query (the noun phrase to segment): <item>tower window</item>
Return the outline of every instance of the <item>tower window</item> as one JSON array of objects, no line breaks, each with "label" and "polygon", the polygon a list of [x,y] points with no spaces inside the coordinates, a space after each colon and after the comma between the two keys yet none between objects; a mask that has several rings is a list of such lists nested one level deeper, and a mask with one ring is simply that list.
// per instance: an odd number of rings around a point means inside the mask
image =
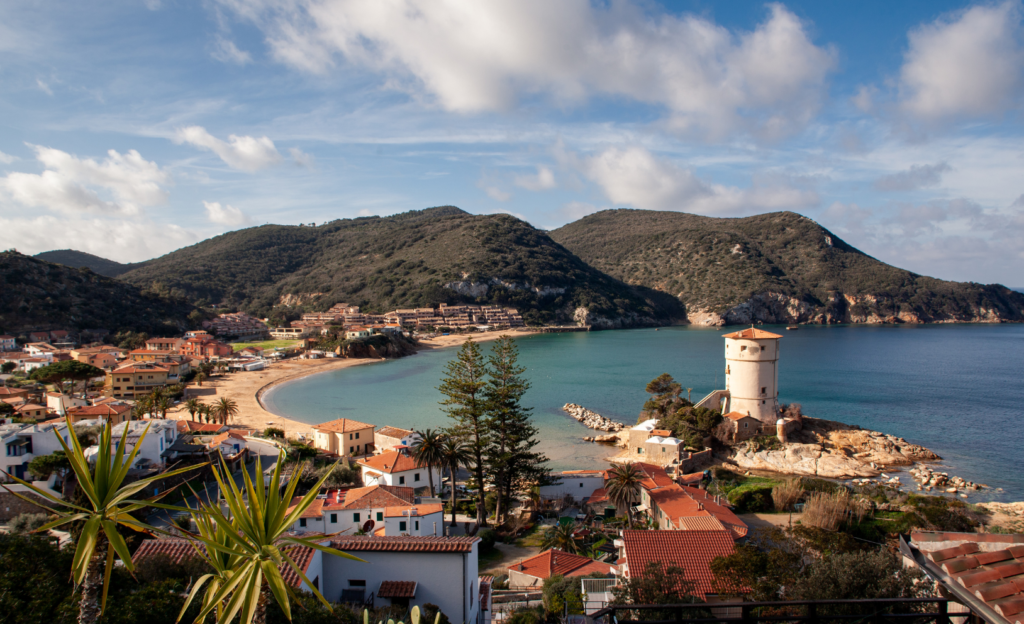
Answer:
[{"label": "tower window", "polygon": [[761,393],[764,394],[766,393],[766,387],[762,387],[761,389]]},{"label": "tower window", "polygon": [[747,346],[746,345],[742,345],[740,349],[741,353],[742,352],[747,350]]}]

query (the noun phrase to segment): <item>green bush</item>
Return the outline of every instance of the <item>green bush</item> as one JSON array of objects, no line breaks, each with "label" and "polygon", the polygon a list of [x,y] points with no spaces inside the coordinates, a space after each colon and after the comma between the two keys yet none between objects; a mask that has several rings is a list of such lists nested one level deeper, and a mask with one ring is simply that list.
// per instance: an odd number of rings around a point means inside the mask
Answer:
[{"label": "green bush", "polygon": [[45,513],[24,513],[13,517],[9,522],[8,527],[11,533],[22,534],[26,534],[31,532],[46,524],[50,516]]},{"label": "green bush", "polygon": [[774,510],[774,503],[772,497],[772,491],[775,483],[748,483],[732,489],[728,494],[729,503],[734,506],[738,513],[749,513],[768,512]]},{"label": "green bush", "polygon": [[481,554],[489,551],[494,548],[496,542],[497,536],[495,531],[491,529],[483,529],[477,533],[477,537],[481,539],[479,550]]},{"label": "green bush", "polygon": [[283,429],[279,428],[271,427],[267,427],[263,432],[264,437],[272,438],[285,439],[285,433]]}]

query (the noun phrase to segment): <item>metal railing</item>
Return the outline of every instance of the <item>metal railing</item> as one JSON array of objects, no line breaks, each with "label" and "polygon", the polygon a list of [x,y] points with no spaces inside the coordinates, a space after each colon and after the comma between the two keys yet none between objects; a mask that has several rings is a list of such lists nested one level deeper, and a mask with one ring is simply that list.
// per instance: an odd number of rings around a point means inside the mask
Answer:
[{"label": "metal railing", "polygon": [[747,624],[781,622],[797,624],[850,623],[892,624],[897,623],[928,624],[962,624],[971,613],[949,613],[949,600],[942,598],[897,598],[893,599],[871,599],[816,601],[705,603],[666,605],[610,605],[592,615],[593,621],[606,624],[708,624],[717,622]]}]

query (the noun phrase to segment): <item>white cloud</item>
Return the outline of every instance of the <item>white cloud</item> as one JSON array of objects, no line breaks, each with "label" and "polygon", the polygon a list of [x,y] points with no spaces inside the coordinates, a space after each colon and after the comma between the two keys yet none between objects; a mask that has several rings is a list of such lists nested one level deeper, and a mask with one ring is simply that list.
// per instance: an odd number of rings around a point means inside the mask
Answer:
[{"label": "white cloud", "polygon": [[43,82],[41,79],[37,78],[36,81],[37,87],[48,95],[52,96],[54,95],[52,90],[47,83]]},{"label": "white cloud", "polygon": [[16,248],[23,253],[32,254],[55,249],[75,249],[120,262],[132,262],[146,260],[194,243],[201,239],[199,235],[175,225],[128,218],[105,219],[43,215],[30,218],[8,218],[0,215],[0,249]]},{"label": "white cloud", "polygon": [[1017,0],[1013,0],[996,6],[980,5],[943,17],[909,33],[909,45],[900,76],[900,99],[903,110],[927,121],[933,121],[948,117],[997,114],[1017,107],[1024,84],[1024,51],[1021,28],[1021,6]]},{"label": "white cloud", "polygon": [[506,192],[495,186],[482,186],[482,188],[488,196],[497,201],[503,202],[510,200],[512,196],[510,193]]},{"label": "white cloud", "polygon": [[258,138],[247,136],[230,135],[227,142],[218,139],[207,132],[202,126],[191,126],[177,130],[175,141],[179,143],[188,143],[198,147],[210,150],[218,156],[230,167],[249,172],[253,172],[279,163],[282,158],[272,141],[266,136]]},{"label": "white cloud", "polygon": [[574,221],[604,209],[589,203],[577,201],[572,201],[562,206],[558,211],[562,216],[570,221]]},{"label": "white cloud", "polygon": [[[141,207],[164,204],[169,194],[160,186],[169,183],[169,175],[154,163],[145,160],[135,149],[123,154],[111,149],[103,162],[80,158],[56,149],[33,145],[37,158],[47,169],[41,174],[14,172],[0,179],[0,188],[5,189],[14,201],[25,206],[47,208],[67,214],[73,214],[82,212],[129,215],[138,213]],[[101,197],[101,193],[112,198],[108,199]]]},{"label": "white cloud", "polygon": [[941,181],[942,174],[952,170],[948,163],[942,162],[931,165],[912,165],[909,169],[880,177],[874,184],[874,188],[881,191],[910,191],[925,187],[937,186]]},{"label": "white cloud", "polygon": [[203,201],[207,217],[212,223],[229,226],[237,226],[251,223],[251,220],[239,209],[230,205],[222,205],[218,202],[211,202]]},{"label": "white cloud", "polygon": [[764,179],[745,189],[710,183],[697,176],[692,170],[658,158],[643,147],[623,148],[610,148],[590,158],[580,158],[574,155],[561,155],[563,163],[576,168],[599,187],[611,202],[643,209],[672,210],[711,215],[736,215],[769,210],[797,210],[816,205],[820,199],[815,191],[794,188],[778,180]]},{"label": "white cloud", "polygon": [[553,172],[548,167],[538,166],[537,171],[535,175],[519,175],[515,176],[514,183],[522,188],[533,191],[538,191],[551,189],[557,186]]},{"label": "white cloud", "polygon": [[874,99],[877,93],[877,88],[870,85],[863,85],[858,88],[857,93],[851,98],[851,102],[862,112],[867,113],[871,113],[874,109]]},{"label": "white cloud", "polygon": [[225,63],[244,65],[252,62],[252,58],[249,52],[241,50],[231,40],[218,36],[215,41],[211,56],[215,59]]},{"label": "white cloud", "polygon": [[18,158],[0,151],[0,164],[10,164],[19,159]]},{"label": "white cloud", "polygon": [[315,160],[313,156],[304,152],[297,148],[289,148],[289,154],[297,165],[308,168],[312,168],[315,162]]},{"label": "white cloud", "polygon": [[802,21],[780,4],[770,4],[768,17],[752,31],[731,31],[698,15],[651,15],[642,8],[622,1],[596,6],[586,0],[505,0],[482,3],[435,2],[417,5],[375,0],[294,0],[272,3],[261,0],[221,0],[224,5],[262,28],[275,58],[305,72],[327,73],[339,59],[384,74],[386,85],[433,98],[443,109],[467,113],[510,109],[521,99],[540,94],[571,105],[595,96],[622,97],[666,108],[673,129],[713,136],[746,129],[772,138],[798,130],[814,116],[825,93],[827,75],[835,66],[835,51],[813,44]]}]

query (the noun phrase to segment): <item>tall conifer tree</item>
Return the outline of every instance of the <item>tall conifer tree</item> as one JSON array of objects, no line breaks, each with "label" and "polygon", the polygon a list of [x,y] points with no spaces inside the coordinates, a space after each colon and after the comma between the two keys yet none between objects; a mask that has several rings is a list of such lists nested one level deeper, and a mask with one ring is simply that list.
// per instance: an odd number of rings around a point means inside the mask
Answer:
[{"label": "tall conifer tree", "polygon": [[[447,398],[439,404],[455,423],[448,430],[450,434],[462,438],[469,447],[474,463],[471,467],[477,484],[477,521],[479,526],[487,526],[486,509],[484,502],[484,454],[488,444],[488,431],[486,421],[486,405],[483,391],[487,373],[485,362],[478,345],[470,338],[461,347],[455,359],[448,362],[445,367],[445,374],[438,389]],[[452,489],[456,485],[452,476]]]}]

